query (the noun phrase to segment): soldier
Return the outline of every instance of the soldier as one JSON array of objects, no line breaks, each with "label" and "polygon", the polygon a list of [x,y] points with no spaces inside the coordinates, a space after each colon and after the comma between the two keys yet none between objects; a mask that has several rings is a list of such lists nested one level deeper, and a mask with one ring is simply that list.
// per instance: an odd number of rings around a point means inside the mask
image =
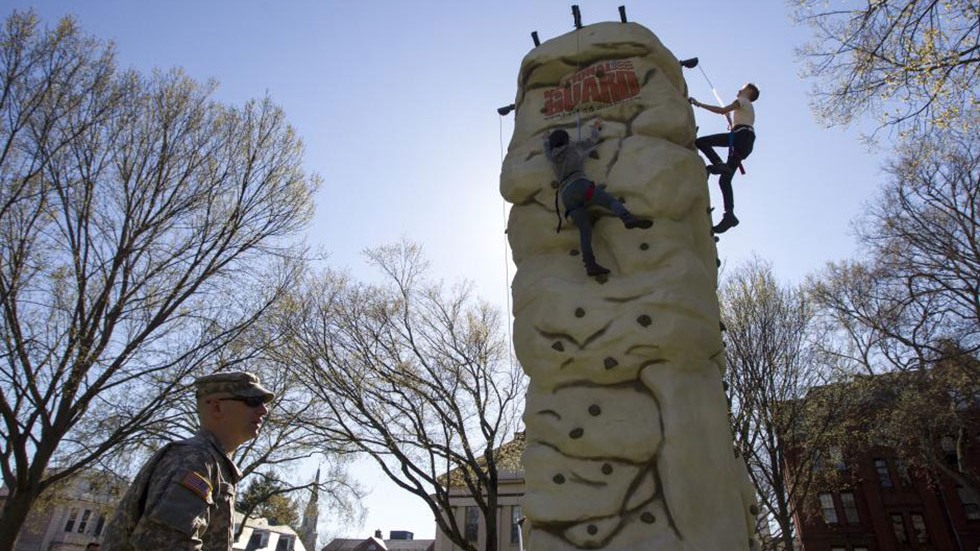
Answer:
[{"label": "soldier", "polygon": [[201,428],[194,437],[166,445],[144,465],[120,503],[106,531],[102,544],[105,551],[161,551],[165,550],[228,551],[232,549],[235,490],[241,474],[230,457],[239,445],[256,436],[268,411],[267,405],[275,395],[261,386],[259,379],[250,373],[228,372],[201,377],[195,380],[197,407]]}]

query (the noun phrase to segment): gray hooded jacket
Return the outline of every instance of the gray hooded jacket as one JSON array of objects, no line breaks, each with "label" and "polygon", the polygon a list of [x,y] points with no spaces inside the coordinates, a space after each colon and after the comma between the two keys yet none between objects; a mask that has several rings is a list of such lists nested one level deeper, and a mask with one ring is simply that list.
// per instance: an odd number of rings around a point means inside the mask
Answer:
[{"label": "gray hooded jacket", "polygon": [[545,155],[551,161],[553,169],[561,187],[571,182],[581,179],[590,180],[584,171],[584,163],[588,156],[598,146],[599,129],[593,125],[590,138],[579,142],[570,142],[563,146],[552,148],[547,136],[545,136]]}]

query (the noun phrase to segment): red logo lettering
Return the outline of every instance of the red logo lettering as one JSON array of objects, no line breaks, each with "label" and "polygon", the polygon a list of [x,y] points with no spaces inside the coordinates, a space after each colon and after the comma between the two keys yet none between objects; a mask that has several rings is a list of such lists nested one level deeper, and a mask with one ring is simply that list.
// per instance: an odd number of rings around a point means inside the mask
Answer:
[{"label": "red logo lettering", "polygon": [[562,78],[558,87],[544,90],[544,113],[546,118],[574,112],[588,108],[591,110],[626,101],[639,95],[640,85],[631,60],[615,60],[599,62],[577,71]]}]

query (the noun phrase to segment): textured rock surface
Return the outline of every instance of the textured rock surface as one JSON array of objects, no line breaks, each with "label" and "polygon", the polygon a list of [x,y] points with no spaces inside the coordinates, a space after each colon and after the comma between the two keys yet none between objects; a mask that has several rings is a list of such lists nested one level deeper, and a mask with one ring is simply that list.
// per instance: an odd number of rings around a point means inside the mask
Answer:
[{"label": "textured rock surface", "polygon": [[[704,166],[693,147],[695,124],[679,62],[650,31],[637,24],[599,23],[551,40],[530,52],[521,66],[514,133],[501,173],[501,194],[513,204],[507,230],[518,270],[513,282],[515,351],[531,380],[525,415],[527,442],[523,460],[528,484],[523,507],[532,527],[528,548],[537,551],[584,549],[730,551],[749,548],[754,520],[748,511],[753,498],[743,462],[734,456],[722,380],[724,367],[717,298],[716,248],[710,233],[709,202]],[[586,276],[579,256],[577,229],[568,222],[557,235],[554,207],[556,181],[542,150],[542,138],[553,129],[566,128],[574,139],[598,116],[604,120],[598,158],[589,160],[585,171],[636,214],[656,220],[651,230],[625,230],[617,218],[596,211],[594,243],[598,260],[613,271],[604,284]]]}]

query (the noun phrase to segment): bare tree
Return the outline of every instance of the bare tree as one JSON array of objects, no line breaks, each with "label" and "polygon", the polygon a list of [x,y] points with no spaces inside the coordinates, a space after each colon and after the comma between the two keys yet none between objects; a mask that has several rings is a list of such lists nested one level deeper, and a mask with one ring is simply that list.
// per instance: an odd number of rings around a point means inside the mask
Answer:
[{"label": "bare tree", "polygon": [[[972,427],[977,405],[961,399],[980,390],[980,224],[980,140],[970,132],[947,132],[922,137],[915,146],[905,145],[888,167],[889,178],[866,217],[858,223],[858,236],[864,248],[864,260],[831,264],[813,288],[823,313],[836,327],[835,352],[850,372],[868,376],[864,395],[888,398],[890,406],[877,412],[875,437],[893,444],[908,460],[932,473],[949,476],[964,485],[980,490],[980,474],[966,471],[965,451],[979,443]],[[945,439],[952,439],[955,461],[949,462],[946,453],[936,453]]]},{"label": "bare tree", "polygon": [[214,84],[203,86],[176,71],[147,77],[115,70],[112,48],[84,35],[69,18],[43,31],[33,13],[15,13],[5,21],[0,39],[0,389],[0,470],[9,492],[0,520],[0,551],[11,549],[30,506],[48,486],[149,436],[165,434],[168,421],[177,413],[167,406],[172,396],[284,294],[300,265],[289,239],[305,226],[312,212],[311,196],[319,180],[301,170],[302,146],[280,110],[267,99],[231,109],[210,99]]},{"label": "bare tree", "polygon": [[725,325],[727,376],[737,446],[746,462],[763,508],[758,521],[767,528],[759,533],[772,533],[772,548],[792,549],[795,536],[793,521],[798,505],[806,502],[816,471],[812,453],[797,453],[801,450],[815,450],[827,446],[834,424],[825,400],[830,394],[805,399],[809,390],[828,381],[814,342],[820,339],[814,309],[804,289],[779,285],[769,264],[754,257],[725,278],[719,292],[722,315]]},{"label": "bare tree", "polygon": [[886,362],[893,369],[917,369],[955,349],[968,356],[980,352],[980,171],[980,139],[970,133],[946,133],[899,149],[899,156],[888,166],[889,177],[867,215],[858,222],[857,232],[865,253],[863,261],[829,265],[822,282],[815,287],[822,304],[835,314],[857,348],[855,360],[873,373],[875,361]]},{"label": "bare tree", "polygon": [[900,148],[897,157],[888,166],[889,178],[865,219],[859,222],[858,237],[870,254],[876,279],[881,283],[889,315],[875,322],[890,338],[903,340],[908,349],[927,350],[933,358],[950,349],[944,343],[951,341],[967,355],[980,351],[980,141],[974,127],[965,132],[946,132],[925,137]]},{"label": "bare tree", "polygon": [[448,479],[460,480],[484,515],[487,550],[497,550],[497,464],[493,452],[511,433],[524,388],[521,371],[507,360],[508,348],[501,336],[499,314],[487,304],[471,299],[467,285],[448,290],[425,279],[426,264],[417,245],[403,243],[367,251],[367,257],[384,274],[382,285],[359,284],[333,272],[309,280],[295,303],[299,307],[283,323],[293,328],[292,347],[284,358],[304,380],[313,399],[329,405],[329,414],[319,426],[325,441],[338,442],[370,456],[394,483],[422,499],[432,512],[440,531],[463,549],[476,550],[452,512]]},{"label": "bare tree", "polygon": [[954,127],[965,130],[977,127],[980,108],[975,96],[980,80],[980,7],[975,0],[922,1],[918,0],[879,0],[864,2],[829,3],[823,0],[791,0],[796,21],[811,26],[815,38],[799,51],[805,63],[804,74],[815,79],[814,101],[816,113],[830,124],[847,124],[866,114],[871,115],[879,130],[886,127],[907,130]]}]

